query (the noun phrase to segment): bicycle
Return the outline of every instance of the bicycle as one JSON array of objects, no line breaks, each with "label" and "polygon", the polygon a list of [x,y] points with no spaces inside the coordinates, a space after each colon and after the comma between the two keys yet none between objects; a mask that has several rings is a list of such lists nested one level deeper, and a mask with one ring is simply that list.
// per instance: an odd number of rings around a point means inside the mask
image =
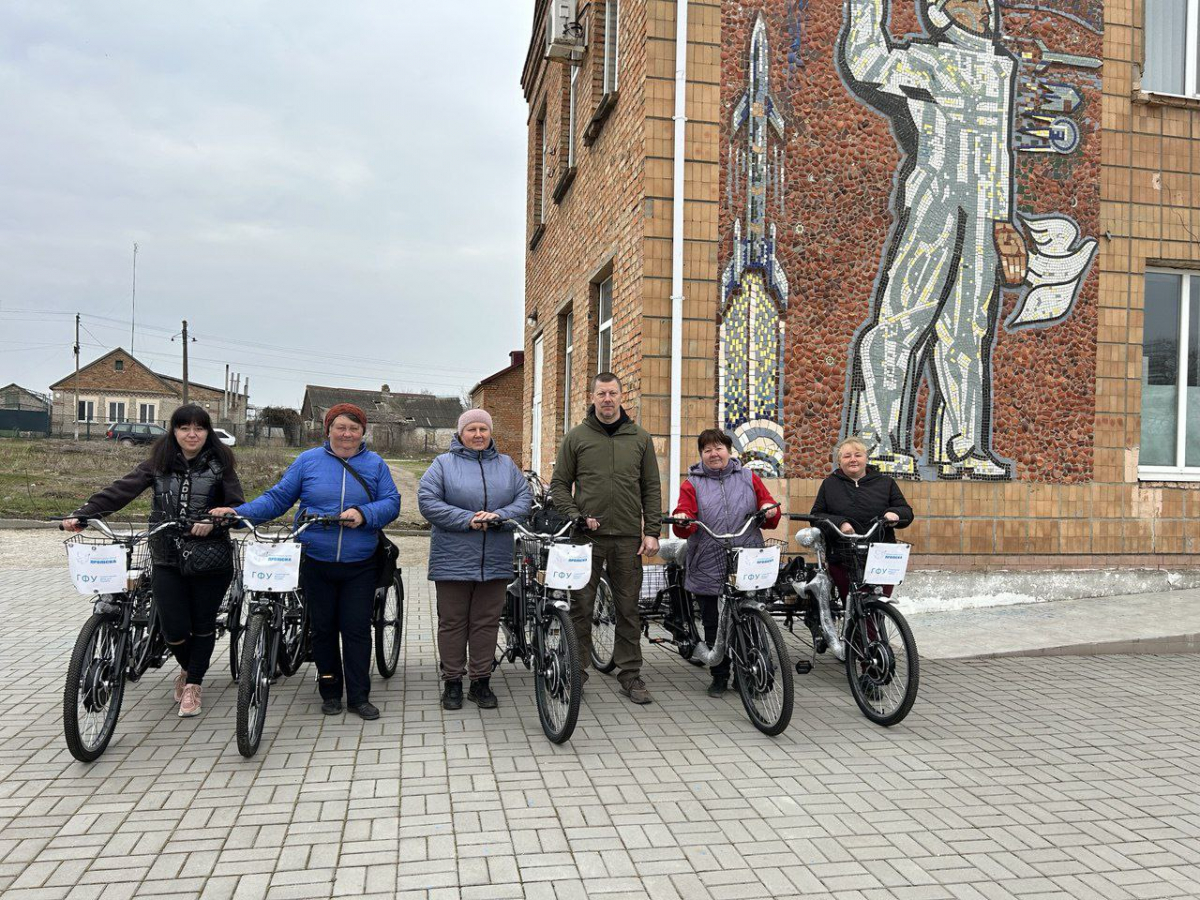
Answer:
[{"label": "bicycle", "polygon": [[[866,572],[874,536],[887,524],[881,517],[875,520],[864,534],[846,534],[825,517],[791,514],[788,519],[810,523],[795,535],[799,545],[814,550],[816,563],[809,563],[800,555],[783,565],[771,610],[785,619],[785,627],[792,631],[794,619],[800,617],[812,635],[814,657],[831,649],[838,660],[844,662],[851,693],[863,714],[874,723],[889,727],[903,720],[914,705],[919,687],[920,663],[915,641],[906,619],[885,594],[881,585],[867,583]],[[849,546],[854,560],[848,596],[840,597],[828,571],[827,541],[833,539]],[[797,673],[811,672],[812,661],[797,662]]]},{"label": "bicycle", "polygon": [[82,762],[93,762],[102,755],[111,741],[120,713],[126,682],[138,682],[148,669],[161,667],[169,653],[160,629],[150,582],[151,562],[147,542],[150,537],[168,529],[185,527],[191,523],[173,520],[164,522],[146,531],[118,535],[101,517],[74,517],[83,528],[94,527],[103,534],[102,538],[79,533],[66,540],[73,582],[81,594],[94,598],[93,612],[81,628],[70,657],[64,689],[63,710],[64,737],[72,757]]},{"label": "bicycle", "polygon": [[[778,573],[779,547],[754,548],[733,546],[754,524],[761,524],[776,505],[750,513],[739,531],[728,534],[717,534],[702,521],[683,517],[663,516],[663,524],[686,527],[698,526],[725,548],[727,573],[718,602],[719,607],[717,633],[711,648],[702,642],[696,629],[694,599],[683,587],[683,569],[686,541],[669,539],[660,544],[660,556],[667,561],[667,583],[645,608],[648,613],[657,613],[665,597],[671,605],[663,614],[664,625],[673,636],[666,642],[675,644],[684,658],[699,665],[717,665],[729,654],[733,673],[744,708],[753,726],[768,736],[779,736],[790,724],[794,700],[792,668],[782,636],[765,603]],[[648,637],[649,617],[643,616],[643,631]]]},{"label": "bicycle", "polygon": [[[534,531],[514,520],[499,519],[489,527],[510,527],[517,532],[515,578],[508,587],[500,623],[504,642],[499,658],[493,661],[493,671],[503,661],[514,662],[519,659],[535,672],[535,694],[540,723],[547,738],[558,745],[570,739],[577,722],[582,688],[582,678],[576,633],[570,617],[570,592],[586,585],[591,573],[590,545],[585,545],[587,553],[566,540],[565,535],[573,528],[583,528],[583,520],[569,521],[556,531]],[[559,565],[565,553],[570,559],[568,566]]]},{"label": "bicycle", "polygon": [[244,547],[242,578],[246,615],[237,680],[238,686],[236,724],[238,752],[246,758],[254,757],[260,745],[269,703],[270,688],[281,677],[290,677],[311,657],[307,611],[299,587],[299,575],[302,552],[296,538],[314,524],[337,524],[339,516],[302,516],[294,524],[270,534],[241,516],[224,517],[247,525],[256,542]]}]

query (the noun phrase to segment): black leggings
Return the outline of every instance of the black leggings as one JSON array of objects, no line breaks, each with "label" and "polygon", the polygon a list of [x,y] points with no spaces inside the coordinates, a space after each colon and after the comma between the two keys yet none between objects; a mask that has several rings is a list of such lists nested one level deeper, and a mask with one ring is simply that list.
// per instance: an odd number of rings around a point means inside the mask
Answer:
[{"label": "black leggings", "polygon": [[216,620],[221,602],[232,578],[232,572],[185,577],[177,566],[154,564],[152,571],[152,587],[161,629],[171,652],[179,663],[187,672],[187,683],[201,685],[207,671],[215,645]]},{"label": "black leggings", "polygon": [[347,704],[353,706],[366,702],[370,694],[370,659],[372,643],[372,619],[377,568],[372,556],[365,561],[349,563],[327,562],[304,558],[301,570],[303,589],[311,627],[313,656],[318,672],[318,688],[322,699],[341,699],[344,687]]}]

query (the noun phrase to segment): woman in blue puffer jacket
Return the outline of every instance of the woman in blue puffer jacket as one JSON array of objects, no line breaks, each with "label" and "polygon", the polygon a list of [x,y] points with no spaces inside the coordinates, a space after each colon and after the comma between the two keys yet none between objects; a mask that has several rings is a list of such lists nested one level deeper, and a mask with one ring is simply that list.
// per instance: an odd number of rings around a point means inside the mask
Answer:
[{"label": "woman in blue puffer jacket", "polygon": [[435,582],[438,617],[438,647],[444,688],[441,701],[444,709],[454,710],[462,707],[462,679],[469,669],[471,684],[467,697],[482,708],[495,708],[499,703],[489,686],[506,586],[512,580],[513,534],[488,528],[489,521],[526,516],[531,508],[531,493],[522,473],[510,457],[499,453],[492,438],[492,419],[486,411],[473,408],[463,413],[449,451],[437,457],[420,481],[418,499],[420,512],[432,525],[428,578]]},{"label": "woman in blue puffer jacket", "polygon": [[312,631],[312,646],[324,714],[333,715],[342,711],[343,683],[348,708],[366,720],[378,719],[380,711],[369,701],[370,685],[371,620],[377,574],[376,552],[379,532],[399,515],[400,498],[388,466],[379,455],[365,448],[366,414],[353,404],[337,404],[328,411],[324,421],[327,439],[324,445],[301,453],[277,484],[253,501],[231,509],[214,509],[212,513],[232,512],[258,523],[280,516],[299,500],[299,513],[339,516],[344,524],[335,527],[311,526],[299,538],[305,549],[301,578]]}]

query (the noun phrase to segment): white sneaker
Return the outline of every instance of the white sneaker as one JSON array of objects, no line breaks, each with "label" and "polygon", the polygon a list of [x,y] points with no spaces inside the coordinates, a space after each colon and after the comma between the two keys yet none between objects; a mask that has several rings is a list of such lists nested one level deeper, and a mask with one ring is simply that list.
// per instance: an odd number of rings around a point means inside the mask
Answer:
[{"label": "white sneaker", "polygon": [[192,717],[198,715],[201,711],[201,694],[202,690],[200,685],[190,684],[186,684],[184,688],[178,714],[181,717]]}]

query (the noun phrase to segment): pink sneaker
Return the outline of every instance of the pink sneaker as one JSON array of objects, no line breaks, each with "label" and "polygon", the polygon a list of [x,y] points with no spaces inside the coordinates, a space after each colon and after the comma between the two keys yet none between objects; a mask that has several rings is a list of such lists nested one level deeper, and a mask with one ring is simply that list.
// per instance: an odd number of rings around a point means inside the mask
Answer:
[{"label": "pink sneaker", "polygon": [[182,701],[187,674],[186,670],[181,668],[174,681],[173,694],[174,700],[177,704]]},{"label": "pink sneaker", "polygon": [[179,717],[192,717],[198,715],[201,711],[201,686],[193,684],[186,684],[183,689],[181,701],[178,713]]}]

